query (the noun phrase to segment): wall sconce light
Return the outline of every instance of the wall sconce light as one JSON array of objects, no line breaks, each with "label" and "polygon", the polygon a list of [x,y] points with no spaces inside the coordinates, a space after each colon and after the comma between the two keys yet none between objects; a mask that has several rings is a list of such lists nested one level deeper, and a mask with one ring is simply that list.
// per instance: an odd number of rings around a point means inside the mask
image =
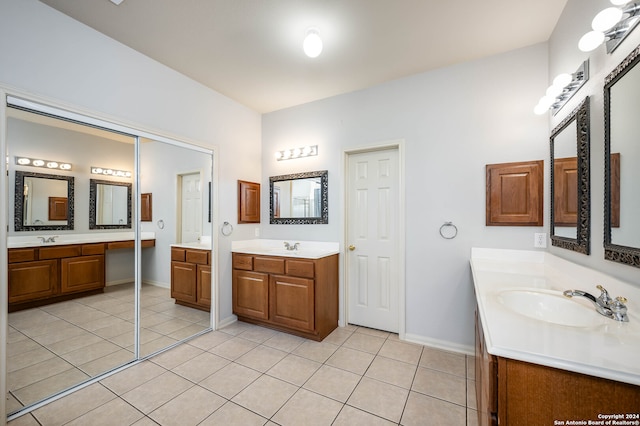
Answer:
[{"label": "wall sconce light", "polygon": [[97,174],[107,176],[119,177],[124,178],[131,178],[133,174],[129,171],[115,170],[115,169],[92,166],[91,169],[91,174]]},{"label": "wall sconce light", "polygon": [[541,115],[551,109],[553,116],[558,112],[589,78],[589,65],[588,60],[585,60],[574,74],[561,74],[554,78],[553,83],[546,91],[546,94],[539,101],[534,110],[534,114]]},{"label": "wall sconce light", "polygon": [[303,42],[303,49],[306,55],[311,58],[315,58],[319,56],[322,51],[323,47],[323,43],[318,30],[312,27],[307,29],[304,41]]},{"label": "wall sconce light", "polygon": [[314,156],[318,156],[318,148],[317,144],[312,146],[307,146],[300,148],[289,149],[276,152],[275,156],[278,161]]},{"label": "wall sconce light", "polygon": [[53,169],[68,171],[72,171],[72,164],[70,163],[41,159],[36,159],[20,156],[15,156],[15,162],[17,165]]},{"label": "wall sconce light", "polygon": [[604,42],[607,53],[612,53],[615,49],[634,28],[640,20],[640,2],[625,0],[611,0],[611,3],[619,7],[610,7],[603,10],[596,15],[592,21],[592,30],[584,35],[579,41],[578,46],[581,51],[588,52],[593,51]]}]

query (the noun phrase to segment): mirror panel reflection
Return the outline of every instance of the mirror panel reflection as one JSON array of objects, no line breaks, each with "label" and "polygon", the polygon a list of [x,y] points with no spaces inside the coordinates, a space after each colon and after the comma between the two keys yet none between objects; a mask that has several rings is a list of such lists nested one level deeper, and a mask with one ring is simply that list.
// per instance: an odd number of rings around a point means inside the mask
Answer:
[{"label": "mirror panel reflection", "polygon": [[640,123],[637,117],[640,110],[640,65],[640,47],[637,47],[605,80],[605,243],[605,258],[640,268],[640,200],[637,183],[640,182],[640,144],[637,139],[640,134]]},{"label": "mirror panel reflection", "polygon": [[551,239],[553,245],[559,247],[589,255],[590,247],[590,206],[589,169],[589,98],[585,98],[578,107],[567,116],[553,131],[550,139],[551,157]]},{"label": "mirror panel reflection", "polygon": [[[12,413],[129,362],[135,359],[134,249],[109,249],[109,243],[82,240],[89,232],[89,195],[90,165],[96,157],[107,163],[133,169],[135,138],[9,106],[7,110],[7,133],[10,187],[10,205],[16,205],[15,211],[10,211],[8,255],[9,299],[7,358],[7,412]],[[72,170],[39,171],[43,169],[15,164],[15,156],[52,159],[73,164]],[[65,201],[67,206],[67,219],[63,218]],[[58,204],[50,208],[47,204],[50,200]],[[38,195],[46,187],[46,195]]]},{"label": "mirror panel reflection", "polygon": [[328,209],[327,205],[328,195],[328,171],[318,171],[270,177],[270,223],[293,224],[323,224],[328,223]]},{"label": "mirror panel reflection", "polygon": [[45,230],[63,230],[74,229],[74,177],[43,173],[15,170],[14,231]]},{"label": "mirror panel reflection", "polygon": [[90,179],[89,216],[89,229],[124,229],[131,228],[132,190],[132,184],[94,179]]}]

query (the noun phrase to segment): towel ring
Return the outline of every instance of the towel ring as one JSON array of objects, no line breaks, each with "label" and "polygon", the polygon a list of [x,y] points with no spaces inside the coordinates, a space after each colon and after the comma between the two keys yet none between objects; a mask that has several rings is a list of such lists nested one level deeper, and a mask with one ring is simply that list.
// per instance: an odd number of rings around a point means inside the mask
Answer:
[{"label": "towel ring", "polygon": [[222,226],[221,229],[221,231],[222,235],[226,236],[230,236],[231,235],[233,231],[233,227],[230,223],[225,221]]},{"label": "towel ring", "polygon": [[439,231],[440,235],[445,239],[452,239],[456,237],[458,232],[458,230],[456,226],[451,222],[446,222],[440,227]]}]

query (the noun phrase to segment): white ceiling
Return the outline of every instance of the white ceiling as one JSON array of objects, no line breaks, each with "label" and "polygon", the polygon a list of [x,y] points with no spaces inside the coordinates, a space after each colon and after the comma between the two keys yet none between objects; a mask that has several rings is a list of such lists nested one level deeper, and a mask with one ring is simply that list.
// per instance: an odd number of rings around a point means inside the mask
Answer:
[{"label": "white ceiling", "polygon": [[[108,0],[40,0],[83,23],[229,97],[259,112],[268,112],[372,86],[386,81],[547,41],[567,0],[126,0],[118,6]],[[313,60],[304,56],[301,45],[305,30],[311,26],[318,27],[324,42],[323,54]]]}]

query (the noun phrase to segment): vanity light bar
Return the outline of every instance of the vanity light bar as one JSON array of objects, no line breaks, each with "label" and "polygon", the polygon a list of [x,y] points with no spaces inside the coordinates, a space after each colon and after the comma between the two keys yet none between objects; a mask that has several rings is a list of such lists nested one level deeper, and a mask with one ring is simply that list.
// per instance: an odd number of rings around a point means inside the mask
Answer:
[{"label": "vanity light bar", "polygon": [[108,176],[127,178],[132,178],[132,172],[128,171],[117,170],[109,168],[105,168],[93,166],[91,168],[91,174],[96,174]]},{"label": "vanity light bar", "polygon": [[589,78],[589,63],[587,58],[573,74],[560,74],[554,79],[553,83],[547,90],[545,96],[542,97],[534,109],[534,114],[541,115],[550,110],[554,116],[585,83]]},{"label": "vanity light bar", "polygon": [[15,156],[15,164],[22,166],[27,166],[59,170],[70,171],[72,170],[72,164],[70,163],[41,159],[37,159],[20,156]]},{"label": "vanity light bar", "polygon": [[276,160],[280,161],[305,157],[316,156],[318,155],[318,148],[317,144],[312,146],[307,146],[299,148],[290,149],[279,151],[275,153]]}]

